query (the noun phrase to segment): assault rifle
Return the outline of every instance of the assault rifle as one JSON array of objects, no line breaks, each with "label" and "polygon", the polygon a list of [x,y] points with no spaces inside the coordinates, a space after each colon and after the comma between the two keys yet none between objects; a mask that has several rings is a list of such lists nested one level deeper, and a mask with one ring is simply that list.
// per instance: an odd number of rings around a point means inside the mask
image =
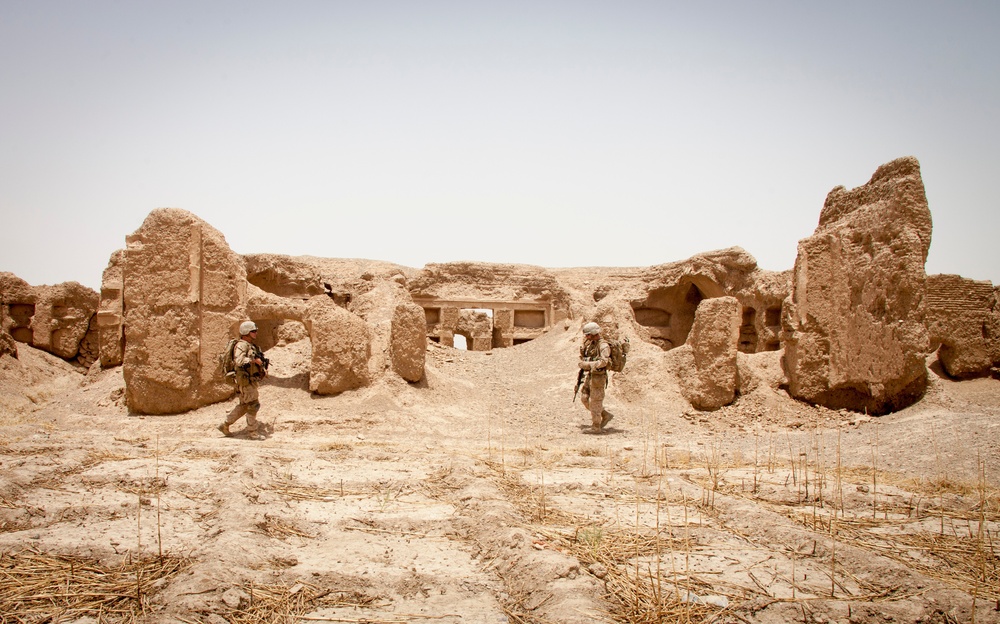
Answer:
[{"label": "assault rifle", "polygon": [[583,383],[586,371],[580,368],[578,375],[575,386],[573,398],[573,402],[574,402],[580,388]]},{"label": "assault rifle", "polygon": [[253,344],[253,352],[251,356],[251,362],[240,367],[242,371],[246,374],[247,378],[252,378],[255,376],[250,374],[250,368],[253,364],[253,360],[258,359],[262,362],[263,373],[258,373],[257,378],[263,378],[266,374],[269,367],[269,360],[257,346]]}]

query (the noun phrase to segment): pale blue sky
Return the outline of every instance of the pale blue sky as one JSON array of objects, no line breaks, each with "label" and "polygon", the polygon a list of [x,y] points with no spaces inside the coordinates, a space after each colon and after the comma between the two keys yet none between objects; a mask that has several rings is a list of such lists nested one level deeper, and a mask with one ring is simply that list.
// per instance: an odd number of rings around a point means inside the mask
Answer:
[{"label": "pale blue sky", "polygon": [[385,260],[419,268],[427,263],[463,260],[527,263],[549,267],[654,265],[721,248],[741,245],[767,270],[792,269],[798,241],[814,232],[825,196],[834,187],[863,185],[879,165],[907,154],[919,158],[935,228],[926,271],[1000,282],[1000,208],[995,190],[1000,160],[1000,2],[760,2],[362,1],[204,2],[0,0],[0,267],[36,285],[76,280],[97,290],[109,257],[157,206],[186,208],[220,230],[235,251]]}]

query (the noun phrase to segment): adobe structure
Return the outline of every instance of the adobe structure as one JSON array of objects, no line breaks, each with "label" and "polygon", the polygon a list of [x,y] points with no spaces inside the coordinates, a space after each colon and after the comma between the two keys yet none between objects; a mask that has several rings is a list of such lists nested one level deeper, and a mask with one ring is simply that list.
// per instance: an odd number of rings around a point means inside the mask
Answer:
[{"label": "adobe structure", "polygon": [[96,292],[75,282],[68,282],[52,286],[32,286],[11,273],[0,272],[0,333],[12,340],[0,339],[0,344],[6,344],[8,353],[16,356],[16,343],[24,343],[85,367],[90,366],[98,357],[96,308],[99,300]]},{"label": "adobe structure", "polygon": [[916,159],[902,158],[879,167],[868,183],[850,191],[838,186],[828,194],[814,235],[800,241],[793,276],[792,290],[783,307],[784,364],[792,396],[817,404],[882,414],[904,408],[923,396],[927,382],[926,355],[931,351],[926,323],[926,276],[924,267],[931,241],[931,216]]},{"label": "adobe structure", "polygon": [[233,253],[221,232],[191,213],[175,208],[156,209],[110,258],[99,294],[73,282],[52,286],[31,286],[10,273],[0,273],[0,357],[17,356],[16,343],[29,344],[82,366],[123,367],[128,409],[141,414],[178,413],[230,398],[234,389],[219,375],[217,357],[242,320],[253,319],[261,329],[258,342],[265,349],[291,336],[308,336],[312,347],[308,389],[317,394],[336,394],[394,378],[413,384],[422,380],[428,340],[452,347],[459,335],[473,351],[509,348],[541,336],[558,324],[600,321],[610,335],[630,337],[656,353],[676,350],[682,391],[696,409],[713,410],[739,397],[741,355],[781,350],[788,394],[809,403],[879,414],[901,409],[922,397],[927,381],[927,356],[936,351],[944,373],[960,379],[997,373],[1000,365],[1000,307],[997,287],[956,276],[927,276],[923,270],[931,239],[931,218],[916,158],[905,157],[880,166],[867,184],[852,190],[836,187],[827,196],[815,233],[801,241],[794,269],[781,272],[760,270],[753,257],[738,247],[699,254],[686,260],[648,267],[548,269],[529,265],[464,262],[433,264],[417,269],[380,261]]}]

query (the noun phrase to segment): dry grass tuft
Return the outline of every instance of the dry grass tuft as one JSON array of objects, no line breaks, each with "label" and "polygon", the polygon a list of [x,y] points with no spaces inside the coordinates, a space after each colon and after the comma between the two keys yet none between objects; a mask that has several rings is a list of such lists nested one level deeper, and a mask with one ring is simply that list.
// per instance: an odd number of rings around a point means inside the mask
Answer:
[{"label": "dry grass tuft", "polygon": [[[377,596],[371,596],[355,591],[346,592],[327,589],[321,590],[314,586],[304,583],[297,583],[290,587],[278,585],[270,586],[257,585],[247,583],[241,588],[248,598],[248,603],[225,613],[225,619],[231,624],[297,624],[308,619],[324,620],[326,618],[304,618],[303,615],[321,608],[369,608],[378,606],[382,599]],[[324,621],[339,621],[334,618]]]},{"label": "dry grass tuft", "polygon": [[305,538],[312,538],[316,537],[298,528],[294,523],[286,521],[266,513],[264,520],[255,525],[259,531],[273,538],[282,539],[289,536],[295,536]]},{"label": "dry grass tuft", "polygon": [[[708,621],[725,609],[698,601],[697,595],[720,594],[713,584],[689,574],[671,573],[667,566],[656,563],[672,552],[690,552],[693,546],[689,540],[680,540],[662,527],[645,531],[616,529],[594,525],[582,517],[559,510],[546,503],[544,488],[528,486],[512,471],[501,472],[494,466],[498,488],[529,522],[536,523],[530,529],[543,538],[549,547],[573,556],[587,566],[597,564],[604,569],[603,576],[614,620],[640,624],[674,621]],[[522,607],[528,592],[518,587],[516,580],[503,577],[509,598],[502,606],[510,622],[529,624],[539,621]],[[572,527],[568,529],[553,529],[538,525]],[[734,594],[731,598],[741,600],[743,596]]]},{"label": "dry grass tuft", "polygon": [[[561,551],[572,555],[587,566],[599,565],[604,571],[603,576],[607,596],[611,600],[614,620],[640,624],[667,622],[689,622],[712,621],[711,616],[719,617],[721,607],[701,602],[699,596],[724,594],[714,584],[689,573],[671,570],[669,565],[659,562],[670,552],[689,552],[693,545],[674,537],[667,531],[662,530],[658,533],[641,533],[635,530],[623,530],[591,525],[577,527],[571,531],[535,530]],[[742,602],[745,593],[741,591],[726,598]]]},{"label": "dry grass tuft", "polygon": [[90,451],[87,458],[84,460],[83,465],[88,468],[110,461],[126,461],[138,458],[132,455],[119,453],[106,449],[101,450]]},{"label": "dry grass tuft", "polygon": [[498,488],[503,494],[505,498],[517,508],[519,513],[530,521],[546,524],[571,525],[579,521],[577,516],[563,512],[550,504],[546,495],[544,486],[532,486],[525,483],[518,474],[511,471],[495,472],[494,476]]},{"label": "dry grass tuft", "polygon": [[332,441],[334,442],[325,442],[314,446],[313,448],[316,452],[349,451],[355,447],[351,444],[342,442]]},{"label": "dry grass tuft", "polygon": [[[914,479],[872,466],[841,467],[826,483],[814,478],[812,497],[774,498],[790,492],[787,479],[784,487],[777,486],[769,497],[758,490],[751,492],[734,483],[720,485],[712,481],[710,468],[707,475],[692,475],[689,481],[704,488],[753,501],[793,520],[800,525],[822,536],[836,535],[837,542],[876,553],[900,562],[921,573],[981,599],[1000,602],[1000,555],[995,544],[1000,531],[1000,492],[987,485],[984,468],[978,484],[960,481],[949,476],[936,479]],[[837,504],[836,492],[827,491],[838,487],[864,492],[870,499],[869,503],[852,509]],[[815,469],[803,461],[799,467],[800,480],[816,474]],[[875,483],[880,488],[894,488],[891,495],[875,489]],[[780,472],[771,477],[780,479]]]},{"label": "dry grass tuft", "polygon": [[0,447],[0,453],[5,455],[20,456],[36,456],[40,455],[47,456],[57,456],[62,450],[62,448],[53,446],[32,446],[28,445],[15,447],[11,446],[6,446]]},{"label": "dry grass tuft", "polygon": [[266,485],[265,488],[276,493],[283,498],[287,500],[296,500],[303,501],[308,500],[329,502],[346,495],[351,495],[357,493],[344,490],[343,485],[338,489],[333,489],[310,485],[300,484],[293,484],[286,480],[280,481],[273,481]]},{"label": "dry grass tuft", "polygon": [[[995,552],[993,544],[976,538],[973,526],[965,527],[964,535],[952,527],[952,532],[936,533],[903,522],[881,521],[864,518],[855,520],[838,518],[836,529],[838,542],[873,551],[900,562],[911,568],[959,589],[992,601],[1000,601],[1000,553]],[[803,512],[796,519],[804,525],[812,526],[818,522]],[[830,534],[828,519],[819,521],[818,530]]]},{"label": "dry grass tuft", "polygon": [[0,620],[14,622],[68,621],[86,616],[96,617],[100,621],[113,621],[125,623],[138,623],[147,611],[150,598],[162,584],[161,579],[171,578],[186,567],[187,560],[166,555],[139,559],[129,555],[116,567],[103,566],[97,559],[48,554],[27,550],[21,552],[0,554]]}]

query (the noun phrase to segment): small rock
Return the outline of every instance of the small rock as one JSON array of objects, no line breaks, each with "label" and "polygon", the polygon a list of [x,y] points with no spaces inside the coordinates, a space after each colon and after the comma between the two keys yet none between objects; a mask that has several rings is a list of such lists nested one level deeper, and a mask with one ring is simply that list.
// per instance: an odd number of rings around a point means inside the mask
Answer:
[{"label": "small rock", "polygon": [[222,593],[222,600],[227,606],[233,609],[240,609],[242,604],[246,604],[249,602],[249,598],[247,594],[241,590],[236,588],[231,588]]},{"label": "small rock", "polygon": [[599,563],[592,563],[588,569],[591,574],[600,579],[604,579],[607,575],[607,568],[603,564]]}]

